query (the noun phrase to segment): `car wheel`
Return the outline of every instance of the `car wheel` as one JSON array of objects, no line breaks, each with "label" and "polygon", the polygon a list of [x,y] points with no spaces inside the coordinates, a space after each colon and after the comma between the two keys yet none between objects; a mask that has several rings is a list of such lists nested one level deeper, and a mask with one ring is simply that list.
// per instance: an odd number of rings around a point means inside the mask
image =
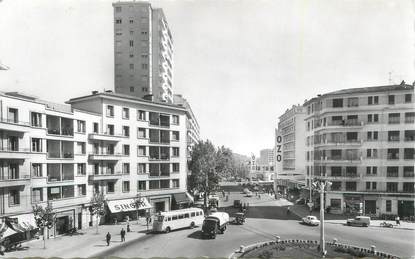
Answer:
[{"label": "car wheel", "polygon": [[165,233],[169,233],[171,231],[170,227],[168,227],[165,229]]},{"label": "car wheel", "polygon": [[190,229],[193,229],[195,227],[195,223],[193,222],[191,222],[190,227]]}]

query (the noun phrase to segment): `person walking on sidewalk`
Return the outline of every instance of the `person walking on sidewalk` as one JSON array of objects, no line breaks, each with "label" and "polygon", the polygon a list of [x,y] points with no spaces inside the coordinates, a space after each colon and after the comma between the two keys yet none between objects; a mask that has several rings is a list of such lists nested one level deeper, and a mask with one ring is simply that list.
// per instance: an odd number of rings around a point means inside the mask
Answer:
[{"label": "person walking on sidewalk", "polygon": [[108,232],[106,236],[107,247],[108,246],[109,246],[111,238],[111,234]]},{"label": "person walking on sidewalk", "polygon": [[126,233],[124,229],[122,227],[121,233],[120,231],[121,237],[121,242],[125,242],[125,237]]},{"label": "person walking on sidewalk", "polygon": [[396,225],[400,225],[400,218],[398,214],[396,218],[395,217]]}]

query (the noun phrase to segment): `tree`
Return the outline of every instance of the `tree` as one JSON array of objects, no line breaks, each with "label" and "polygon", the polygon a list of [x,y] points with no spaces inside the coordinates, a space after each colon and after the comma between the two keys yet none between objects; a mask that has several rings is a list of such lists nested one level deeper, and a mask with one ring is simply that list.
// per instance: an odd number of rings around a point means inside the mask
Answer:
[{"label": "tree", "polygon": [[46,249],[46,237],[45,239],[46,233],[46,229],[50,229],[55,225],[56,219],[56,214],[53,210],[52,203],[48,202],[46,207],[45,208],[37,204],[33,206],[33,212],[36,224],[39,229],[41,229],[42,233],[43,233],[44,249]]},{"label": "tree", "polygon": [[213,190],[217,189],[219,182],[219,178],[215,170],[216,164],[216,150],[213,144],[208,140],[204,141],[201,141],[194,145],[190,154],[191,155],[191,159],[189,163],[189,168],[192,173],[189,177],[188,186],[189,190],[194,193],[196,191],[204,191],[205,194],[204,199],[204,204],[207,208],[207,195]]},{"label": "tree", "polygon": [[134,200],[135,208],[136,208],[137,220],[137,224],[139,224],[139,211],[140,207],[144,206],[145,204],[145,203],[142,197],[141,198],[141,193],[139,193]]},{"label": "tree", "polygon": [[105,214],[105,207],[104,207],[106,199],[105,198],[104,194],[100,193],[94,193],[93,197],[91,199],[91,205],[90,209],[91,215],[95,215],[97,223],[96,224],[96,234],[98,234],[98,229],[100,216],[106,215]]}]

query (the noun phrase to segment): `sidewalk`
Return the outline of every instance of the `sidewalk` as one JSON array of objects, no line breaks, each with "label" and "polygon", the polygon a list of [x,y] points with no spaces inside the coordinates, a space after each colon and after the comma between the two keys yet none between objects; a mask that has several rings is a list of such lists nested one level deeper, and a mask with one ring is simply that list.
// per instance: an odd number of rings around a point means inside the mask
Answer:
[{"label": "sidewalk", "polygon": [[[141,218],[137,226],[137,221],[130,221],[131,232],[126,233],[126,242],[121,242],[120,232],[123,227],[126,231],[126,223],[124,222],[114,225],[99,225],[99,234],[96,234],[96,226],[83,230],[81,230],[72,236],[60,236],[52,239],[46,240],[46,249],[43,249],[43,241],[42,239],[30,241],[22,244],[21,250],[5,253],[3,257],[13,257],[17,258],[30,257],[58,257],[65,258],[84,257],[82,258],[90,257],[96,254],[102,253],[113,248],[136,240],[145,236],[146,236],[147,228],[146,223],[144,218]],[[109,231],[112,237],[110,245],[107,247],[105,236]],[[148,227],[151,231],[151,226]]]}]

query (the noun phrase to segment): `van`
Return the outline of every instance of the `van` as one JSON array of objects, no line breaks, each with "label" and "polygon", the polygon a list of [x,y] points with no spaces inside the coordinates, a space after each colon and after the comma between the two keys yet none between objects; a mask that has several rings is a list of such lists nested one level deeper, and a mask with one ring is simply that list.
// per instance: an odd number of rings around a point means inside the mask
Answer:
[{"label": "van", "polygon": [[370,224],[370,217],[366,216],[358,216],[353,219],[348,219],[346,223],[349,226],[357,226],[368,227]]}]

